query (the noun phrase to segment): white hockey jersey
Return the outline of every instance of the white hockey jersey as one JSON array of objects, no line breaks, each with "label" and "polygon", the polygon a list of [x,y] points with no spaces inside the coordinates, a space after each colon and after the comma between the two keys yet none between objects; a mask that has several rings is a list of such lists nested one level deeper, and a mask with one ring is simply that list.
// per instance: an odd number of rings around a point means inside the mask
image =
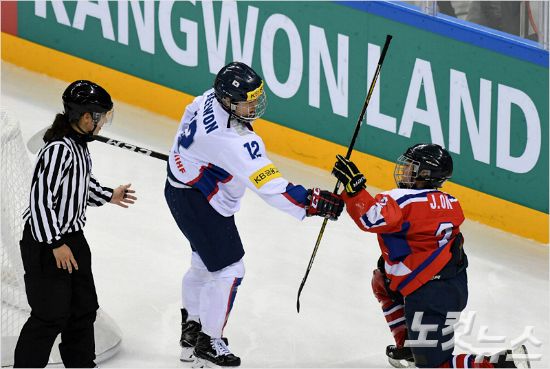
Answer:
[{"label": "white hockey jersey", "polygon": [[248,187],[271,205],[301,220],[305,217],[305,209],[307,190],[299,185],[294,185],[283,178],[280,172],[267,156],[263,140],[245,125],[234,120],[229,121],[229,115],[217,100],[213,89],[209,89],[201,96],[196,97],[192,103],[187,106],[178,129],[168,160],[168,181],[172,186],[181,188],[192,187],[201,191],[215,210],[223,216],[230,216],[239,210],[241,199]]}]

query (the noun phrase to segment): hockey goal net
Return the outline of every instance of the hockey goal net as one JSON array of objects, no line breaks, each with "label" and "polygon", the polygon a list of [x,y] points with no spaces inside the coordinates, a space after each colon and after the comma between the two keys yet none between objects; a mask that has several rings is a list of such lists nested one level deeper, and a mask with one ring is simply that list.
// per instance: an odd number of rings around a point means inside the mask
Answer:
[{"label": "hockey goal net", "polygon": [[[1,363],[2,367],[13,365],[13,354],[21,328],[29,316],[30,312],[25,293],[24,278],[24,272],[20,255],[19,242],[23,229],[22,214],[28,204],[28,197],[32,173],[32,164],[18,123],[3,106],[0,111],[0,207],[1,211],[0,224],[0,243],[2,256],[1,267],[1,334]],[[113,355],[118,351],[121,341],[121,334],[120,330],[113,320],[104,312],[100,309],[97,314],[95,325],[95,334],[97,362],[105,360]],[[50,364],[57,364],[61,362],[58,346],[60,337],[58,337],[50,356]]]}]

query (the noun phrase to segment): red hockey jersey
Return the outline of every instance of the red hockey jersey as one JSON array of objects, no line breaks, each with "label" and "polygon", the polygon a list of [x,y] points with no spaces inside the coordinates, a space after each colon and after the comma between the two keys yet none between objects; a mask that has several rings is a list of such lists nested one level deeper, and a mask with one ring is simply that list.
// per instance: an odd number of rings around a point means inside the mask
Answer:
[{"label": "red hockey jersey", "polygon": [[344,191],[343,195],[348,213],[362,230],[378,234],[378,240],[385,263],[385,271],[391,281],[390,288],[399,292],[405,297],[433,278],[448,262],[451,258],[450,248],[464,220],[463,212],[457,199],[450,195],[434,189],[395,189],[377,195],[373,198],[365,189],[353,197],[349,197]]}]

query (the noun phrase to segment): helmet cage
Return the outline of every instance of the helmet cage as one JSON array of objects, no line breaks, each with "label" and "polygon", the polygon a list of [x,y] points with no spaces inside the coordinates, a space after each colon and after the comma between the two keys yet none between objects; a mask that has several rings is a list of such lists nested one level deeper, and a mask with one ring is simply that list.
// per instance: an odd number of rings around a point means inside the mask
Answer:
[{"label": "helmet cage", "polygon": [[242,121],[245,123],[251,123],[255,120],[261,117],[265,113],[267,105],[267,100],[265,92],[263,90],[263,84],[262,82],[261,90],[260,94],[254,99],[246,101],[230,101],[229,106],[232,117],[233,116],[238,120]]},{"label": "helmet cage", "polygon": [[400,188],[413,188],[418,177],[419,173],[420,166],[420,162],[414,160],[403,155],[402,155],[396,160],[396,165],[394,171],[394,178],[396,185]]}]

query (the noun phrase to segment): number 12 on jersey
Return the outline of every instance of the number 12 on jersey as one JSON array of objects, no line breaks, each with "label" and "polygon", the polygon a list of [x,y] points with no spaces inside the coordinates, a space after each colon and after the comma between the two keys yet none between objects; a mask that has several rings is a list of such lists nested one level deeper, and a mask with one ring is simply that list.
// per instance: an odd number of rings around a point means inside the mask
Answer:
[{"label": "number 12 on jersey", "polygon": [[251,159],[255,159],[262,156],[260,152],[259,154],[259,148],[260,150],[259,144],[255,141],[251,141],[250,143],[246,143],[242,146],[245,147],[247,149],[249,156],[250,154]]}]

